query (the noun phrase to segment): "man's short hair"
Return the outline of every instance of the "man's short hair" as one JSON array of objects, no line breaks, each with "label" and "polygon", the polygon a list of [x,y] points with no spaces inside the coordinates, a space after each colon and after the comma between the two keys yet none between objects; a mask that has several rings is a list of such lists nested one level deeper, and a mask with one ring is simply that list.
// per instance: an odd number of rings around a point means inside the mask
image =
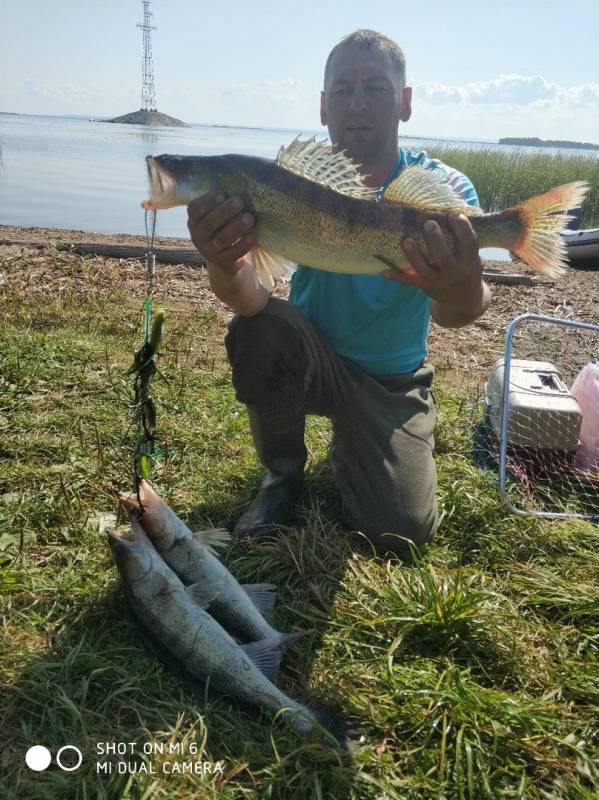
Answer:
[{"label": "man's short hair", "polygon": [[405,56],[398,44],[388,37],[376,31],[367,29],[359,29],[343,38],[331,51],[326,61],[324,75],[324,83],[326,88],[327,77],[333,56],[342,48],[349,46],[365,49],[376,47],[384,52],[388,53],[394,65],[396,66],[402,87],[405,86],[406,81],[405,64]]}]

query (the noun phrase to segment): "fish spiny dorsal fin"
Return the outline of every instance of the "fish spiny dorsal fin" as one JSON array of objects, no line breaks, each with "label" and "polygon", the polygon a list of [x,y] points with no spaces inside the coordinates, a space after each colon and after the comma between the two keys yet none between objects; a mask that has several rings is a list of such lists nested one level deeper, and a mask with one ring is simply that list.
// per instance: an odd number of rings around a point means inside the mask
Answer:
[{"label": "fish spiny dorsal fin", "polygon": [[281,168],[331,189],[336,192],[359,199],[375,199],[377,195],[377,190],[367,187],[364,183],[364,178],[353,161],[342,152],[335,152],[331,146],[324,141],[318,141],[313,137],[307,140],[300,141],[298,136],[289,146],[280,148],[277,158],[277,163]]},{"label": "fish spiny dorsal fin", "polygon": [[383,199],[388,202],[401,204],[428,211],[441,213],[448,212],[462,213],[467,216],[475,216],[483,213],[480,208],[468,205],[439,174],[416,165],[407,168],[388,186],[383,195]]}]

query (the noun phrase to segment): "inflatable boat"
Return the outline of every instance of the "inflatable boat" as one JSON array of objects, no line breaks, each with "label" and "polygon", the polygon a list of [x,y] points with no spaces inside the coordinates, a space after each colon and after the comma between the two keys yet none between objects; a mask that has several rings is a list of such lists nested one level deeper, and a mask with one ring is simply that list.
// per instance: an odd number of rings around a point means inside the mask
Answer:
[{"label": "inflatable boat", "polygon": [[566,230],[562,232],[562,236],[566,245],[568,258],[573,267],[578,268],[599,269],[599,228],[594,229],[572,230]]}]

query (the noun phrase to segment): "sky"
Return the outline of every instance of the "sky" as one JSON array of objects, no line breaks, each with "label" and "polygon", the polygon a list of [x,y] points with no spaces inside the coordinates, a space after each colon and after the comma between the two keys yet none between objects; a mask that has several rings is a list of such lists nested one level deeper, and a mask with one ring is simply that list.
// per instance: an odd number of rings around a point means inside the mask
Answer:
[{"label": "sky", "polygon": [[[284,2],[222,0],[152,0],[153,24],[152,42],[158,110],[189,122],[312,130],[320,128],[318,108],[324,62],[330,50],[343,36],[358,28],[373,28],[396,40],[403,49],[407,60],[407,78],[414,91],[412,119],[399,128],[404,136],[494,140],[507,136],[533,136],[599,143],[599,0],[478,0],[391,0],[356,0]],[[140,108],[141,102],[142,31],[135,26],[142,21],[142,0],[0,0],[0,111],[33,114],[115,116]]]}]

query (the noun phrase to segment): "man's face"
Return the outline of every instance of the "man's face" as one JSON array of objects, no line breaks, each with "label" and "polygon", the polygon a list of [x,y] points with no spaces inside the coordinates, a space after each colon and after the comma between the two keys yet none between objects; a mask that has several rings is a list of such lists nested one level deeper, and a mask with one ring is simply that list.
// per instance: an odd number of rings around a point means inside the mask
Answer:
[{"label": "man's face", "polygon": [[409,120],[411,89],[402,87],[397,69],[388,53],[377,47],[364,48],[348,45],[337,50],[330,63],[324,90],[321,96],[321,122],[328,127],[331,142],[346,151],[348,155],[359,161],[388,157],[390,149],[397,146],[397,131],[399,120]]}]

